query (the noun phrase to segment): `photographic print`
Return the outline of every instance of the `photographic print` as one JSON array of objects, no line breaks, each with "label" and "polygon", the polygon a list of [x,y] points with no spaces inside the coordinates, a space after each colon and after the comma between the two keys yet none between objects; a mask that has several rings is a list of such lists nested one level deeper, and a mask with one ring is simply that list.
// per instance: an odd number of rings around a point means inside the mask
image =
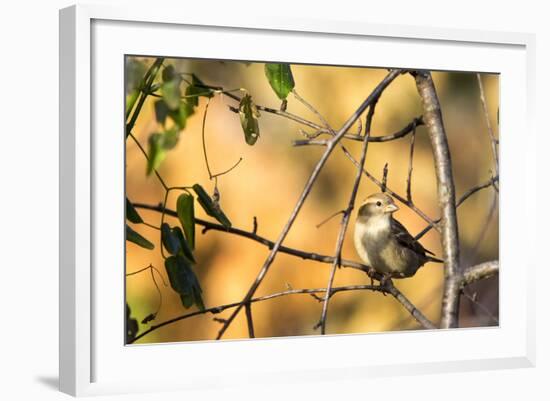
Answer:
[{"label": "photographic print", "polygon": [[126,279],[126,344],[135,344],[320,335],[334,335],[499,326],[499,74],[487,73],[420,70],[390,67],[309,65],[274,62],[192,59],[126,55],[125,60],[125,152],[126,260],[123,269]]}]

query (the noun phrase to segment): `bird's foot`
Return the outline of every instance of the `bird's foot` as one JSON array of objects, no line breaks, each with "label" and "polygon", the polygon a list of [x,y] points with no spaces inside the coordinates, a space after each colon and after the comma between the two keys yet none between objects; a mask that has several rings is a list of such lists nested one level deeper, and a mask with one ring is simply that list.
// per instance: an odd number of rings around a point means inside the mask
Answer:
[{"label": "bird's foot", "polygon": [[380,285],[382,288],[382,292],[385,297],[387,292],[387,287],[391,282],[391,274],[387,273],[385,273],[380,280]]}]

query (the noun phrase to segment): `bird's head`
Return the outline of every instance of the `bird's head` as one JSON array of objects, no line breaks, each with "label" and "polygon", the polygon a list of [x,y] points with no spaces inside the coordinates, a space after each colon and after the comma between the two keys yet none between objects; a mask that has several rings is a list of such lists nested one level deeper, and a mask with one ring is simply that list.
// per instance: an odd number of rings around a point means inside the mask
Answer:
[{"label": "bird's head", "polygon": [[365,200],[359,209],[358,213],[358,217],[368,218],[373,217],[380,217],[385,216],[390,217],[393,213],[399,209],[392,198],[388,195],[384,193],[377,193],[369,196]]}]

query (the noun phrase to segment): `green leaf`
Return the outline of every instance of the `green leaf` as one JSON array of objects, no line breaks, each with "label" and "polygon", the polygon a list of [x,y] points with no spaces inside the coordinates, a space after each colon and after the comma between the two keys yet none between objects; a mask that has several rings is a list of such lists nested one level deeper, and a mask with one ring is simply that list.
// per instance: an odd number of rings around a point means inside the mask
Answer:
[{"label": "green leaf", "polygon": [[163,145],[164,149],[168,150],[172,149],[177,145],[179,138],[179,133],[180,131],[175,127],[170,128],[172,129],[167,130],[164,132]]},{"label": "green leaf", "polygon": [[258,119],[257,119],[260,115],[260,114],[250,95],[246,94],[241,100],[239,106],[239,112],[241,124],[245,137],[246,143],[250,145],[254,145],[258,138],[260,134]]},{"label": "green leaf", "polygon": [[178,227],[170,227],[167,223],[163,223],[161,227],[161,238],[165,249],[172,255],[176,255],[180,254],[185,256],[186,258],[194,263],[195,261],[192,251],[188,243],[183,234],[182,230]]},{"label": "green leaf", "polygon": [[174,227],[172,230],[178,239],[181,247],[181,253],[194,263],[196,263],[196,261],[193,255],[193,252],[187,240],[186,240],[180,227]]},{"label": "green leaf", "polygon": [[213,217],[220,222],[223,226],[227,228],[231,227],[231,222],[223,212],[219,206],[219,205],[215,203],[200,184],[196,184],[192,187],[198,197],[198,201],[201,206],[208,215]]},{"label": "green leaf", "polygon": [[131,222],[137,224],[143,223],[143,220],[127,197],[126,198],[126,218]]},{"label": "green leaf", "polygon": [[181,245],[180,240],[173,231],[171,227],[166,223],[161,224],[161,235],[162,243],[167,251],[171,254],[174,255],[178,254],[181,249]]},{"label": "green leaf", "polygon": [[179,129],[181,130],[185,129],[187,118],[194,114],[194,107],[189,103],[185,101],[181,101],[178,110],[170,110],[170,116]]},{"label": "green leaf", "polygon": [[174,66],[172,65],[167,65],[163,70],[162,74],[162,78],[163,82],[169,82],[179,78]]},{"label": "green leaf", "polygon": [[190,308],[194,303],[200,310],[204,310],[204,304],[201,296],[202,292],[200,285],[196,276],[192,269],[191,263],[182,255],[172,256],[165,260],[165,266],[171,287],[179,294],[182,304],[186,308]]},{"label": "green leaf", "polygon": [[177,214],[181,225],[185,233],[185,236],[191,248],[194,249],[195,247],[195,226],[194,203],[194,199],[192,195],[184,193],[178,197],[177,202]]},{"label": "green leaf", "polygon": [[169,116],[170,112],[170,110],[166,104],[164,100],[160,99],[154,103],[154,107],[156,120],[159,123],[164,125],[167,117]]},{"label": "green leaf", "polygon": [[125,73],[125,81],[126,95],[134,91],[139,92],[146,71],[146,67],[143,62],[137,59],[132,57],[126,58]]},{"label": "green leaf", "polygon": [[180,294],[186,294],[191,292],[191,288],[190,283],[187,276],[186,271],[191,269],[191,264],[182,257],[171,256],[165,259],[165,266],[171,287]]},{"label": "green leaf", "polygon": [[154,249],[154,245],[138,233],[131,228],[130,226],[126,225],[126,240],[134,243],[142,247],[150,250]]},{"label": "green leaf", "polygon": [[162,93],[163,99],[170,110],[176,110],[179,108],[181,99],[180,80],[176,78],[175,80],[162,83]]},{"label": "green leaf", "polygon": [[167,107],[171,110],[177,110],[179,107],[181,99],[181,92],[180,88],[181,78],[177,73],[173,65],[169,65],[162,71],[162,78],[163,82],[161,86],[163,99]]},{"label": "green leaf", "polygon": [[140,91],[136,89],[132,91],[126,96],[126,110],[125,112],[128,116],[130,112],[133,108],[138,97],[140,93]]},{"label": "green leaf", "polygon": [[164,145],[164,139],[163,135],[158,133],[153,133],[149,138],[149,143],[148,160],[146,174],[149,175],[158,168],[166,156],[166,151]]},{"label": "green leaf", "polygon": [[285,100],[290,92],[294,89],[295,84],[290,65],[283,63],[273,64],[265,63],[265,74],[267,78],[270,85],[276,94],[281,100]]}]

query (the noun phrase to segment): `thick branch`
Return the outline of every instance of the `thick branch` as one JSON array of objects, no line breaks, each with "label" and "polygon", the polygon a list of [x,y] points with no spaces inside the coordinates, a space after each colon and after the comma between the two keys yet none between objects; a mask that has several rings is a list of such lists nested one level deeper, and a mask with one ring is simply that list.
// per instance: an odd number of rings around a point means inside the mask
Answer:
[{"label": "thick branch", "polygon": [[461,288],[478,281],[492,277],[499,273],[499,263],[497,259],[493,261],[485,262],[477,265],[471,266],[465,269],[462,273],[460,283]]},{"label": "thick branch", "polygon": [[424,112],[424,118],[433,151],[438,189],[438,198],[441,215],[440,231],[444,258],[445,280],[443,294],[441,328],[458,327],[459,300],[460,296],[459,273],[459,245],[458,230],[455,201],[455,189],[452,172],[451,156],[443,123],[440,105],[432,78],[430,73],[426,71],[418,71],[416,75],[416,86],[422,100]]}]

